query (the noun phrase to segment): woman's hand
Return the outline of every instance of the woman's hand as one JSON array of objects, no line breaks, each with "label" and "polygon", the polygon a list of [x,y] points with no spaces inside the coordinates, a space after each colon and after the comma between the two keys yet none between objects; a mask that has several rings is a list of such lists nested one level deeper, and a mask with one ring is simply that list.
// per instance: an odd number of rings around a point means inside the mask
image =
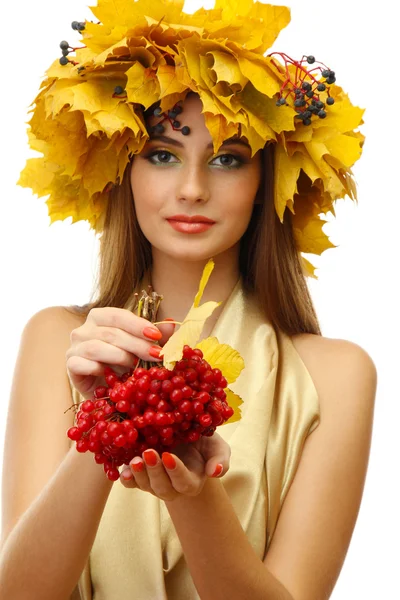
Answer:
[{"label": "woman's hand", "polygon": [[[175,446],[174,454],[163,453],[161,458],[155,450],[147,450],[142,454],[144,461],[139,457],[133,458],[129,465],[124,465],[121,472],[120,479],[124,486],[128,488],[138,488],[166,501],[170,501],[183,496],[196,496],[201,492],[206,481],[207,477],[222,477],[229,469],[231,450],[229,445],[216,431],[211,437],[203,436],[196,442]],[[170,456],[176,463],[175,469],[170,461]]]},{"label": "woman's hand", "polygon": [[66,366],[72,384],[84,398],[91,398],[95,389],[101,385],[106,385],[103,375],[105,366],[111,366],[118,376],[130,370],[136,365],[138,357],[147,361],[161,361],[148,351],[157,343],[164,345],[174,331],[175,324],[163,324],[156,327],[149,321],[134,314],[127,310],[113,307],[94,308],[89,312],[84,324],[73,330],[70,336],[71,345],[66,354]]}]

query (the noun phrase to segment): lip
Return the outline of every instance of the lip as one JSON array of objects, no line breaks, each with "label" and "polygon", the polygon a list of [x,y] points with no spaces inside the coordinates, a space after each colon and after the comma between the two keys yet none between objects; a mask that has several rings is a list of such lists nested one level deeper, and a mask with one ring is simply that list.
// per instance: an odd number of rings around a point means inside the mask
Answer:
[{"label": "lip", "polygon": [[181,215],[175,215],[168,218],[166,219],[169,221],[173,221],[191,223],[207,223],[212,224],[216,222],[204,216],[200,215],[189,216],[187,215],[183,215],[179,214]]},{"label": "lip", "polygon": [[216,223],[212,222],[197,222],[179,221],[172,219],[167,219],[168,223],[170,224],[173,229],[182,233],[190,234],[201,233],[206,231],[212,227]]}]

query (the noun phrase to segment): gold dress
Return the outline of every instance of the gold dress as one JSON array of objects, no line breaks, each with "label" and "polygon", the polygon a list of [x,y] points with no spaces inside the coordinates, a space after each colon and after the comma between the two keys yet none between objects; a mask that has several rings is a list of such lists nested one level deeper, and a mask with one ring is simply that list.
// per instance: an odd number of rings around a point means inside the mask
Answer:
[{"label": "gold dress", "polygon": [[[241,396],[244,402],[241,406],[242,417],[239,421],[219,427],[216,431],[229,443],[232,452],[229,472],[221,480],[232,502],[241,524],[252,546],[261,560],[265,557],[273,536],[282,505],[297,469],[306,437],[319,425],[320,411],[318,396],[310,375],[288,335],[276,331],[264,318],[252,297],[245,295],[240,279],[228,299],[211,334],[239,351],[245,361],[245,367],[238,379],[230,388]],[[113,486],[107,501],[90,555],[79,582],[79,590],[82,600],[199,600],[198,595],[185,561],[180,542],[163,501],[138,489],[126,489],[118,480]],[[72,389],[74,403],[83,400],[76,389]],[[132,311],[132,298],[124,307]]]}]

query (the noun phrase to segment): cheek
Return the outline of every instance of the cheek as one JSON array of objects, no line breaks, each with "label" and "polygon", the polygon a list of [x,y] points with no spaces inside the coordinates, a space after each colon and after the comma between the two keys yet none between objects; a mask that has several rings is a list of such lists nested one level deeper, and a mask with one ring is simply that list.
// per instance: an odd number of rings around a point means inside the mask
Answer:
[{"label": "cheek", "polygon": [[233,216],[245,218],[251,216],[256,198],[257,192],[259,188],[260,178],[257,172],[255,172],[236,182],[234,186],[230,186],[229,194],[225,194],[227,211],[228,210]]},{"label": "cheek", "polygon": [[152,183],[152,179],[148,177],[142,172],[140,173],[138,168],[135,172],[132,168],[131,187],[136,212],[139,222],[148,220],[159,208],[160,204],[160,187]]}]

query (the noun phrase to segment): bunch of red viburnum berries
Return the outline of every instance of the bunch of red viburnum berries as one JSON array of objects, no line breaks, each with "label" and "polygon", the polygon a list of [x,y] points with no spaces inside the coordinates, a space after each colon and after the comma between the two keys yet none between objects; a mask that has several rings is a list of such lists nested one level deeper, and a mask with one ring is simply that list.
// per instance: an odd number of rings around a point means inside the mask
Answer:
[{"label": "bunch of red viburnum berries", "polygon": [[146,449],[153,448],[160,454],[165,450],[170,450],[181,443],[194,443],[202,436],[212,436],[217,426],[227,421],[234,413],[234,409],[227,404],[225,389],[228,383],[220,370],[209,365],[200,349],[184,345],[182,359],[176,362],[173,371],[163,367],[154,366],[148,369],[139,367],[118,377],[111,367],[106,367],[104,373],[108,387],[98,386],[94,392],[94,397],[81,403],[75,418],[75,426],[67,430],[68,437],[76,442],[76,447],[79,452],[93,451],[96,463],[103,464],[105,473],[110,480],[115,481],[119,478],[118,466],[129,463],[134,456],[141,456]]}]

